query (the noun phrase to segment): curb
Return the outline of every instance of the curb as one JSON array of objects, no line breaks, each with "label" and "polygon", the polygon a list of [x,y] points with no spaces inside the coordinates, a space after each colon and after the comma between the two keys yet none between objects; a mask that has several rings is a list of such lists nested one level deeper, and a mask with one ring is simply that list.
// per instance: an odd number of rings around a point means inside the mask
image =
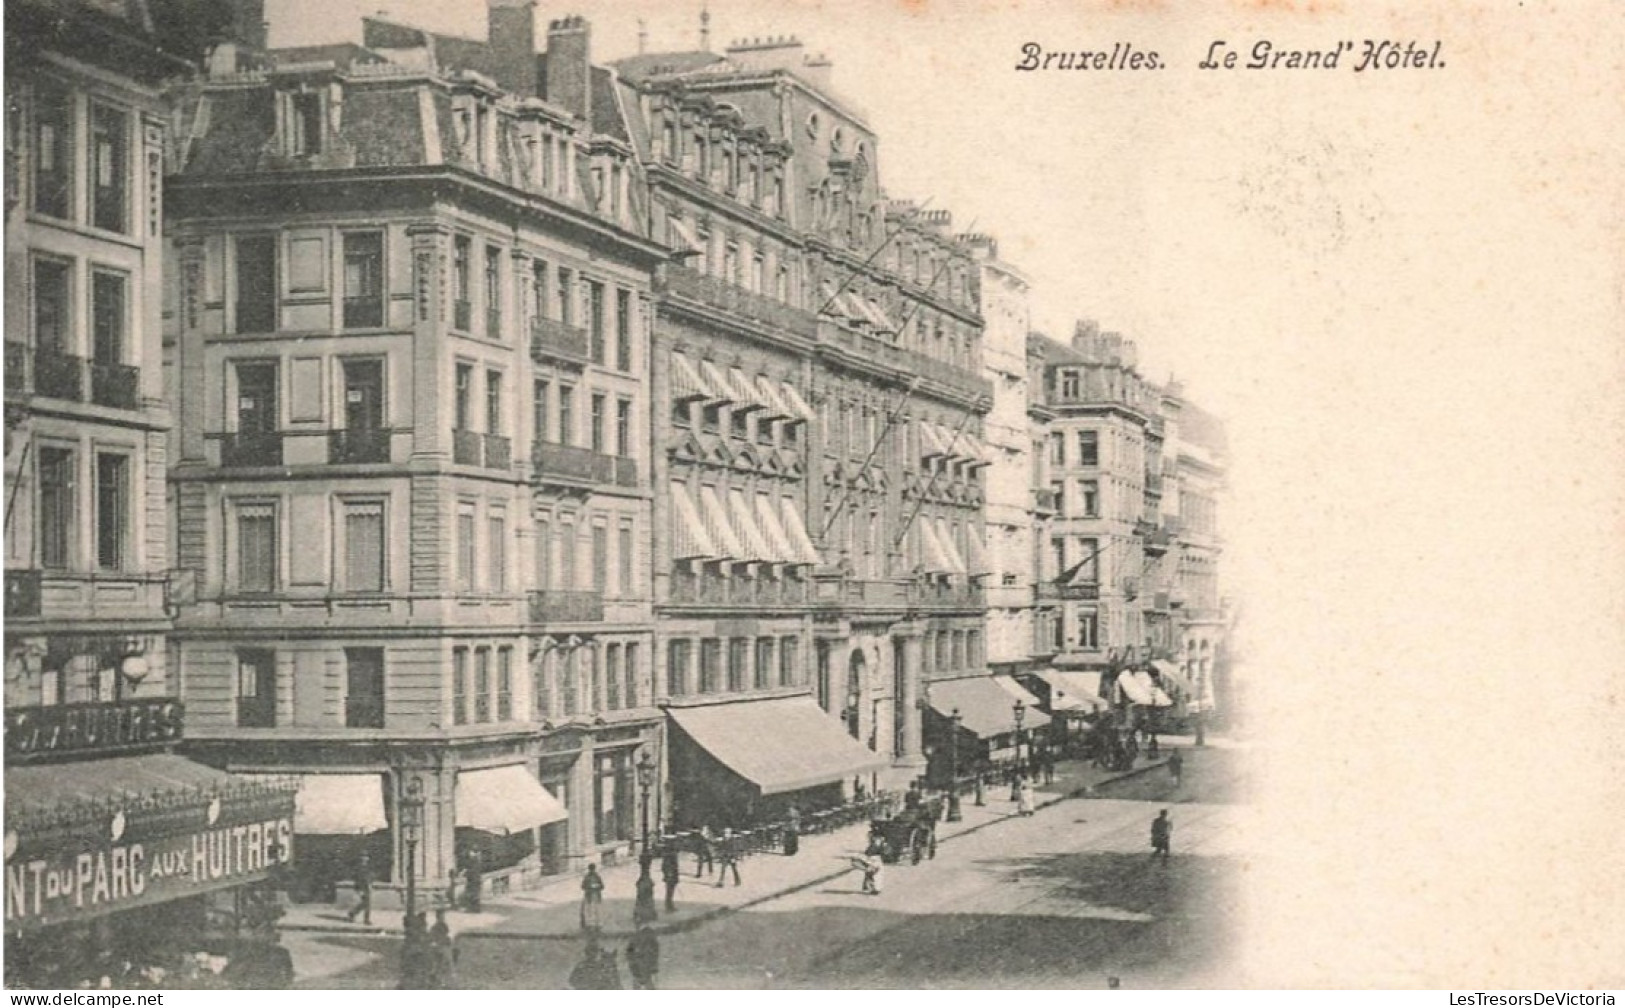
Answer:
[{"label": "curb", "polygon": [[[657,936],[686,932],[725,916],[827,883],[856,870],[848,867],[762,894],[735,904],[718,906],[681,921],[654,925],[650,928]],[[518,931],[480,928],[457,932],[456,940],[580,940],[583,934],[579,928],[565,931]],[[1062,793],[1035,804],[1035,809],[1050,807],[1064,801],[1092,797],[1093,790],[1162,768],[1167,764],[1164,759],[1122,772],[1115,776]],[[278,925],[279,931],[375,937],[403,935],[403,929],[375,926],[369,928],[350,926],[311,924]],[[942,844],[1004,822],[1015,816],[1001,815],[951,833],[942,832],[937,841]],[[629,938],[637,932],[635,928],[603,928],[598,933],[603,940]]]}]

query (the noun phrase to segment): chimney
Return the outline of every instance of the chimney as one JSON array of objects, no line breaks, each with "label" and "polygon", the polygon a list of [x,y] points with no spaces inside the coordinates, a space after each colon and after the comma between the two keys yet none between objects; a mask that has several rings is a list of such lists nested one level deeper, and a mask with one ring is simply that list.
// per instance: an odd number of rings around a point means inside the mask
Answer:
[{"label": "chimney", "polygon": [[804,59],[804,44],[794,36],[772,36],[735,40],[724,52],[730,60],[746,71],[757,72],[800,69]]},{"label": "chimney", "polygon": [[546,70],[546,99],[586,120],[591,120],[590,41],[590,26],[582,16],[572,15],[550,22],[548,32]]},{"label": "chimney", "polygon": [[491,55],[492,76],[503,90],[520,97],[536,97],[538,92],[537,66],[535,36],[534,0],[488,0],[488,44]]}]

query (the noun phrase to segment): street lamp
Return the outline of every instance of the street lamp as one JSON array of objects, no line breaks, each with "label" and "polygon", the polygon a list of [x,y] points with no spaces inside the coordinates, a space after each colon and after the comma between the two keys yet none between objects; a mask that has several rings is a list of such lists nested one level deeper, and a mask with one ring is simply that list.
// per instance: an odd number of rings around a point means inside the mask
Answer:
[{"label": "street lamp", "polygon": [[1024,702],[1018,699],[1013,706],[1013,711],[1015,730],[1015,742],[1014,747],[1015,755],[1014,768],[1012,776],[1011,801],[1017,801],[1020,797],[1020,783],[1022,767],[1021,755],[1022,751],[1022,725],[1025,712]]},{"label": "street lamp", "polygon": [[405,939],[401,966],[402,988],[415,989],[417,984],[409,981],[408,973],[415,977],[419,968],[416,938],[422,935],[422,930],[416,926],[416,850],[422,836],[424,805],[421,779],[415,776],[407,780],[398,803],[398,821],[405,850],[405,879],[406,883],[405,902]]},{"label": "street lamp", "polygon": [[639,923],[652,922],[657,914],[655,906],[654,885],[651,875],[651,868],[653,856],[650,847],[649,811],[650,803],[650,792],[655,780],[655,764],[649,751],[644,749],[635,765],[636,776],[642,799],[641,824],[640,874],[635,886],[634,922]]},{"label": "street lamp", "polygon": [[950,758],[950,784],[946,817],[947,821],[960,821],[961,815],[958,786],[958,739],[961,722],[961,714],[956,706],[951,713]]}]

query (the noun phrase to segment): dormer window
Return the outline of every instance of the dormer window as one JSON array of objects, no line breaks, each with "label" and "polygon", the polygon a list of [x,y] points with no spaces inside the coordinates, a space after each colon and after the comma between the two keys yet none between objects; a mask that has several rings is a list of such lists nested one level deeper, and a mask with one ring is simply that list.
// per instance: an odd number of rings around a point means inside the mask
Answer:
[{"label": "dormer window", "polygon": [[324,133],[323,125],[324,113],[322,92],[314,90],[302,90],[286,93],[283,104],[284,132],[287,153],[294,156],[314,155],[322,152]]},{"label": "dormer window", "polygon": [[677,162],[677,131],[676,124],[668,117],[662,122],[662,148],[660,153],[663,161],[669,164]]}]

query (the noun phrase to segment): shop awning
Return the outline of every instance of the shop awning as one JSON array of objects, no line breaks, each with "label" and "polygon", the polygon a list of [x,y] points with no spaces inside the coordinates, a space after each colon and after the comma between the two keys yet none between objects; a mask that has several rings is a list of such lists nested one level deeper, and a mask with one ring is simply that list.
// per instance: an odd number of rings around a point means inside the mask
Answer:
[{"label": "shop awning", "polygon": [[706,559],[717,559],[723,557],[719,546],[713,541],[700,514],[699,509],[686,484],[675,480],[671,485],[671,499],[674,505],[675,520],[674,525],[673,558],[681,560]]},{"label": "shop awning", "polygon": [[1109,705],[1106,700],[1098,695],[1099,673],[1072,673],[1046,669],[1038,675],[1051,687],[1051,710],[1096,711],[1107,709]]},{"label": "shop awning", "polygon": [[780,382],[779,388],[787,405],[794,411],[798,419],[810,423],[815,420],[815,413],[796,388],[788,382]]},{"label": "shop awning", "polygon": [[695,361],[682,352],[673,351],[670,355],[671,394],[674,401],[704,400],[709,401],[720,401],[725,398],[702,373]]},{"label": "shop awning", "polygon": [[77,803],[113,804],[162,794],[230,788],[233,784],[253,778],[230,774],[178,756],[158,753],[145,755],[118,757],[85,762],[38,765],[8,765],[5,772],[4,806],[8,822],[35,813],[70,807]]},{"label": "shop awning", "polygon": [[384,777],[379,773],[281,774],[252,773],[239,776],[263,781],[294,779],[300,784],[295,799],[294,827],[295,833],[309,835],[351,835],[368,833],[388,828],[384,802]]},{"label": "shop awning", "polygon": [[780,502],[784,528],[790,538],[799,562],[815,566],[820,563],[820,557],[810,538],[800,508],[793,498],[783,497]]},{"label": "shop awning", "polygon": [[797,558],[795,548],[783,527],[769,494],[759,492],[755,499],[757,524],[770,546],[773,560],[788,564],[796,564],[804,562]]},{"label": "shop awning", "polygon": [[996,683],[1010,695],[1013,700],[1019,700],[1030,709],[1036,709],[1040,703],[1039,698],[1024,687],[1011,676],[1005,675],[991,676]]},{"label": "shop awning", "polygon": [[741,561],[750,559],[731,524],[731,520],[716,488],[711,486],[702,486],[700,493],[700,514],[710,539],[718,549],[718,558]]},{"label": "shop awning", "polygon": [[548,825],[566,819],[568,814],[563,805],[520,764],[458,772],[455,825],[495,833],[506,834]]},{"label": "shop awning", "polygon": [[1165,684],[1169,684],[1186,696],[1191,696],[1194,692],[1190,682],[1176,662],[1165,660],[1153,660],[1151,664]]},{"label": "shop awning", "polygon": [[736,487],[730,489],[728,494],[729,514],[732,526],[745,549],[745,556],[737,558],[752,561],[771,562],[776,560],[775,552],[758,526],[752,510],[745,497],[743,489]]},{"label": "shop awning", "polygon": [[836,782],[888,767],[889,759],[861,745],[843,730],[840,724],[807,696],[799,696],[686,708],[670,708],[667,712],[682,731],[716,760],[769,795]]},{"label": "shop awning", "polygon": [[1144,670],[1132,672],[1125,671],[1118,676],[1118,684],[1130,701],[1136,704],[1159,707],[1171,706],[1172,702],[1165,692],[1159,689]]},{"label": "shop awning", "polygon": [[[959,679],[930,681],[929,686],[929,705],[942,716],[951,717],[957,708],[962,727],[981,738],[1013,734],[1015,730],[1014,715],[1015,697],[990,676],[979,675]],[[1025,709],[1022,725],[1023,731],[1048,725],[1050,718],[1039,709]]]}]

